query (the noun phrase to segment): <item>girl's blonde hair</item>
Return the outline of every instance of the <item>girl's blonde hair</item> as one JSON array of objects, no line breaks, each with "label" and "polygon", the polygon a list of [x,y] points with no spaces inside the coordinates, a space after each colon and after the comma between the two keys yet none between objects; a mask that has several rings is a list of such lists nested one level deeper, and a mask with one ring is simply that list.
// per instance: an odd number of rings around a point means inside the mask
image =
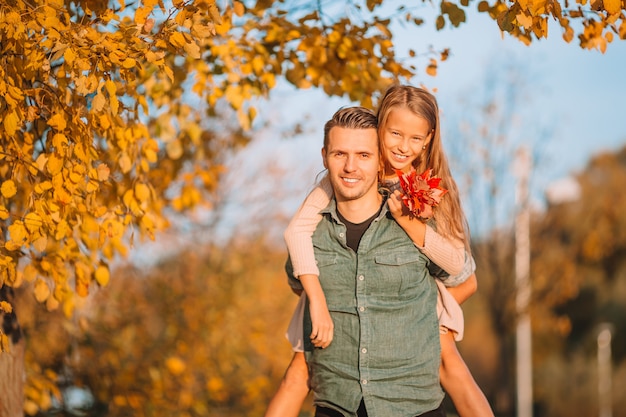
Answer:
[{"label": "girl's blonde hair", "polygon": [[[399,107],[405,108],[427,121],[430,128],[430,140],[421,156],[414,161],[413,165],[419,175],[428,169],[433,169],[433,175],[443,178],[440,185],[448,191],[434,211],[438,232],[443,235],[457,238],[463,241],[469,253],[469,228],[461,206],[459,193],[457,185],[451,174],[442,144],[438,105],[435,97],[429,92],[421,88],[405,85],[393,85],[387,90],[380,103],[377,113],[381,155],[381,164],[388,164],[383,156],[384,146],[383,136],[389,116],[392,110]],[[387,165],[382,165],[383,175]]]}]

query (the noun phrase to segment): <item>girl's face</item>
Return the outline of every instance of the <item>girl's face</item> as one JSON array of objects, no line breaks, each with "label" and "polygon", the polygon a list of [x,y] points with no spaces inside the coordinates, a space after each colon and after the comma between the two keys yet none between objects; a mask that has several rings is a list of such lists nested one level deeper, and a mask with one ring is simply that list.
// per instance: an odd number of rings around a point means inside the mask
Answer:
[{"label": "girl's face", "polygon": [[411,168],[414,161],[425,151],[423,147],[427,146],[431,138],[431,130],[427,120],[417,115],[408,109],[403,107],[397,107],[390,111],[386,124],[383,128],[382,135],[383,157],[385,161],[385,175],[390,175],[394,174],[394,170],[400,170],[407,173]]}]

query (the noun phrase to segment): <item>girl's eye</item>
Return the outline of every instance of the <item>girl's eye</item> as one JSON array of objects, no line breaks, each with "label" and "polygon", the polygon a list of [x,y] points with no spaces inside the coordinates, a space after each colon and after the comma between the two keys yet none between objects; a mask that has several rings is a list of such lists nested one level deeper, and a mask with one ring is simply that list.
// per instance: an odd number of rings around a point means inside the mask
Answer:
[{"label": "girl's eye", "polygon": [[412,139],[416,141],[421,141],[424,139],[421,137],[413,137]]}]

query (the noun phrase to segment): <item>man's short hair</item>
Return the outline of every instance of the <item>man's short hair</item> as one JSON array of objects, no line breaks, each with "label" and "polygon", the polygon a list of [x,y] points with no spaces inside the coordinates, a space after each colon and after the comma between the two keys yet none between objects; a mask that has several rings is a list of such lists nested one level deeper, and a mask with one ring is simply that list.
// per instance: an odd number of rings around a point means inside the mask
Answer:
[{"label": "man's short hair", "polygon": [[377,129],[377,118],[375,113],[371,110],[364,107],[355,106],[353,107],[347,107],[339,109],[328,122],[324,125],[324,149],[327,149],[329,138],[329,132],[334,127],[338,127],[350,129]]}]

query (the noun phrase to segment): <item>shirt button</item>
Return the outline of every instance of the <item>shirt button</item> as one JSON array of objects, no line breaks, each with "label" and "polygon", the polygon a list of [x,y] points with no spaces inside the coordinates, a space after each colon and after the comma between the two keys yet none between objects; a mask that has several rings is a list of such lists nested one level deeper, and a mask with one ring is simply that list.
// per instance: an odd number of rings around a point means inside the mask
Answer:
[{"label": "shirt button", "polygon": [[343,238],[344,237],[344,233],[342,232],[338,234],[340,235],[339,236]]},{"label": "shirt button", "polygon": [[367,354],[367,349],[366,348],[362,348],[361,351],[361,352],[365,354],[366,352]]},{"label": "shirt button", "polygon": [[361,306],[360,308],[359,306],[359,311],[363,312],[364,310],[365,312],[365,307]]},{"label": "shirt button", "polygon": [[362,275],[361,275],[357,278],[361,281],[365,280],[364,279],[364,276]]},{"label": "shirt button", "polygon": [[364,380],[361,381],[362,384],[365,385],[369,382],[368,381],[364,379]]}]

